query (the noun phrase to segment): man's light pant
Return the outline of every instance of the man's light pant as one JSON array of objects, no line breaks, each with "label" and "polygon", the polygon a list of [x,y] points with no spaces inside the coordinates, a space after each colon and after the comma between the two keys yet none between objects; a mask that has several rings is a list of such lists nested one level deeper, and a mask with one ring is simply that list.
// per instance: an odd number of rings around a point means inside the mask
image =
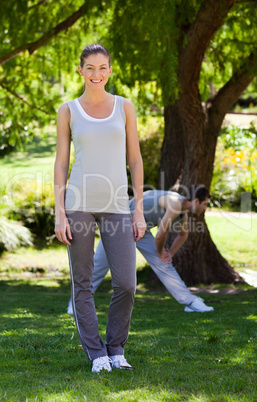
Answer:
[{"label": "man's light pant", "polygon": [[[168,264],[162,261],[158,256],[154,238],[150,231],[146,231],[145,236],[136,243],[136,248],[140,251],[155,273],[171,295],[181,304],[189,305],[195,300],[197,299],[197,296],[193,295],[182,280],[174,267],[172,263]],[[109,266],[105,251],[101,239],[94,256],[94,265],[92,281],[93,289],[94,292],[103,280],[110,267]]]}]

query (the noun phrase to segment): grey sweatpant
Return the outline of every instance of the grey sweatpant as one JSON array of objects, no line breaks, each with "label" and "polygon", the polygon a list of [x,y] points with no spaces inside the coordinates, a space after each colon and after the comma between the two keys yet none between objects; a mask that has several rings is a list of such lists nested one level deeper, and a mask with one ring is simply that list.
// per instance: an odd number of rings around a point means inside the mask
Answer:
[{"label": "grey sweatpant", "polygon": [[[79,336],[84,350],[89,360],[93,360],[99,357],[106,356],[120,355],[124,353],[123,349],[128,337],[129,326],[134,300],[136,285],[136,251],[130,214],[91,213],[80,211],[65,211],[69,221],[72,235],[71,246],[67,246],[69,259],[71,278],[71,290],[74,316]],[[112,277],[113,294],[110,302],[106,332],[106,345],[99,335],[97,319],[93,296],[92,276],[93,272],[94,244],[96,222],[99,227],[103,244],[111,271]]]}]

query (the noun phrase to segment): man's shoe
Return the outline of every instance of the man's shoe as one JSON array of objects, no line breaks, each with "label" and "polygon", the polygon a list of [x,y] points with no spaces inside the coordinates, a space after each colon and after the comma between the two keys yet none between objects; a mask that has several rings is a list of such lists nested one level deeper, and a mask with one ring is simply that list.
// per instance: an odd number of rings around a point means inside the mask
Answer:
[{"label": "man's shoe", "polygon": [[129,369],[133,369],[133,368],[127,361],[124,356],[125,355],[116,355],[112,356],[109,356],[111,361],[112,368]]},{"label": "man's shoe", "polygon": [[112,371],[112,369],[110,363],[110,358],[107,356],[102,356],[104,357],[100,357],[93,360],[92,372],[98,373],[102,370],[107,370],[108,372]]},{"label": "man's shoe", "polygon": [[185,307],[184,311],[187,312],[207,312],[214,311],[214,308],[206,305],[202,299],[200,298],[198,298],[189,305]]}]

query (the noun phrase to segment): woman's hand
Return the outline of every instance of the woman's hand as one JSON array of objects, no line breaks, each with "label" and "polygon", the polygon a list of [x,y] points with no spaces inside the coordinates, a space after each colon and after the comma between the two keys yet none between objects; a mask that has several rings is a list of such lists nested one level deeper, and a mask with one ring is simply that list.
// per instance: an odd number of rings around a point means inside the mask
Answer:
[{"label": "woman's hand", "polygon": [[136,242],[142,238],[144,236],[146,228],[146,223],[144,218],[144,214],[141,212],[134,211],[133,216],[133,227],[134,239]]},{"label": "woman's hand", "polygon": [[72,237],[70,226],[67,218],[66,215],[61,215],[57,220],[56,218],[55,229],[55,233],[58,240],[63,243],[67,245],[71,245],[71,244],[68,239],[68,237],[71,241]]},{"label": "woman's hand", "polygon": [[172,257],[169,249],[167,249],[163,248],[162,253],[158,255],[163,263],[164,262],[168,264],[170,264],[172,261]]}]

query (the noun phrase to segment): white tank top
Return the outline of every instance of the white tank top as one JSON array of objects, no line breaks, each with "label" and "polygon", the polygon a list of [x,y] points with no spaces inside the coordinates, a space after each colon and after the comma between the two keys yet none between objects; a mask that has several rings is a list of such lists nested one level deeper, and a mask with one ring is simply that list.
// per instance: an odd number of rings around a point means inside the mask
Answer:
[{"label": "white tank top", "polygon": [[113,110],[110,116],[106,118],[100,119],[93,118],[86,113],[77,99],[67,102],[71,114],[70,125],[75,152],[75,157],[65,195],[65,209],[70,210],[94,212],[119,213],[130,214],[129,205],[127,176],[126,169],[126,129],[125,131],[126,118],[124,110],[124,98],[116,95]]}]

